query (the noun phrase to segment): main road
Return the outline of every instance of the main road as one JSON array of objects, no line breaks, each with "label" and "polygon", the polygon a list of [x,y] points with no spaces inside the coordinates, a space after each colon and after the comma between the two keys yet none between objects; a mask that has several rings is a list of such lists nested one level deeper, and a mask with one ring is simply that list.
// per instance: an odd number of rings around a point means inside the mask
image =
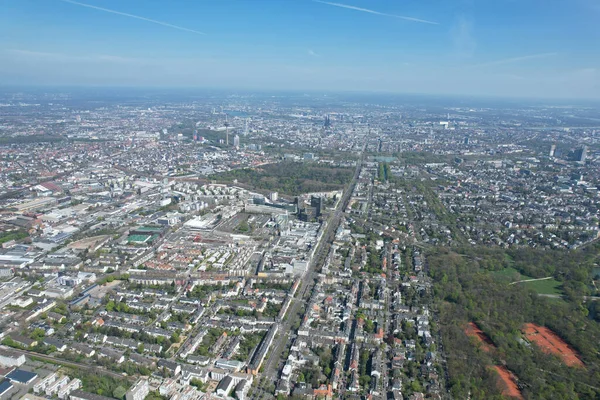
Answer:
[{"label": "main road", "polygon": [[[268,384],[276,381],[279,363],[293,325],[298,316],[299,309],[301,305],[305,305],[311,293],[314,286],[317,266],[320,265],[329,252],[343,213],[348,204],[360,175],[364,159],[365,146],[364,144],[355,171],[354,176],[346,188],[341,199],[338,203],[336,209],[330,215],[324,226],[324,231],[318,244],[308,268],[301,280],[301,283],[289,308],[286,315],[286,320],[280,323],[278,337],[276,338],[268,357],[263,365],[264,372],[261,374],[264,378],[264,382]],[[257,388],[257,391],[263,392],[262,388]]]}]

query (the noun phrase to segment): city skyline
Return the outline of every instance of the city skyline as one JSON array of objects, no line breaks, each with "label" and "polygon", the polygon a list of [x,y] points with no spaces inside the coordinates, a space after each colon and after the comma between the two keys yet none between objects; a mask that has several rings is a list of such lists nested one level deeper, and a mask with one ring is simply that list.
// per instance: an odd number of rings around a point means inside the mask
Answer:
[{"label": "city skyline", "polygon": [[0,398],[42,400],[42,395],[68,400],[199,400],[370,399],[374,400],[598,398],[600,319],[600,109],[592,102],[558,102],[377,94],[243,91],[155,90],[100,88],[9,88],[0,89]]}]

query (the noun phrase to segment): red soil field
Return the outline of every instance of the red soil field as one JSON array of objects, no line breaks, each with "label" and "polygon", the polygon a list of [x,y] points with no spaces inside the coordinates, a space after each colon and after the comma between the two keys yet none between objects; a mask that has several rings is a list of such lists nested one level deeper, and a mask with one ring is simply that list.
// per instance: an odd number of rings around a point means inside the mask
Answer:
[{"label": "red soil field", "polygon": [[505,367],[496,365],[492,367],[498,374],[499,377],[498,382],[498,387],[500,388],[502,396],[514,398],[524,399],[515,381],[514,375]]},{"label": "red soil field", "polygon": [[526,323],[522,329],[523,332],[528,340],[535,343],[542,351],[548,354],[553,354],[559,356],[566,365],[572,367],[584,367],[583,363],[576,352],[557,335],[549,329],[532,323]]},{"label": "red soil field", "polygon": [[467,336],[476,338],[481,345],[481,347],[484,351],[488,352],[496,348],[493,343],[481,329],[473,322],[469,322],[465,329],[465,333]]},{"label": "red soil field", "polygon": [[[498,376],[498,386],[503,396],[512,398],[523,399],[520,391],[516,383],[516,377],[506,367],[497,365],[487,367],[497,372]],[[487,352],[494,351],[496,347],[488,336],[473,322],[469,322],[465,329],[465,334],[470,337],[474,337],[480,345],[483,350]]]}]

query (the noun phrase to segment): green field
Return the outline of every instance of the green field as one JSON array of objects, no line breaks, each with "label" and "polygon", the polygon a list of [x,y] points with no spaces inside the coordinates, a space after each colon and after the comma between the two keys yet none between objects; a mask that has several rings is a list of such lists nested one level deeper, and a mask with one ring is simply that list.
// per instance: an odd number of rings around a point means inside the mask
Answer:
[{"label": "green field", "polygon": [[129,243],[130,242],[137,243],[146,243],[151,237],[151,235],[130,235],[128,238]]},{"label": "green field", "polygon": [[[560,287],[561,283],[554,279],[547,279],[549,280],[544,280],[528,282],[523,282],[518,284],[531,288],[539,294],[555,294],[559,295],[563,294]],[[494,271],[490,273],[495,279],[509,283],[522,280],[533,279],[532,277],[524,275],[514,268],[510,267],[499,271]]]},{"label": "green field", "polygon": [[549,280],[544,280],[520,283],[519,285],[524,285],[534,290],[539,294],[545,294],[562,295],[563,293],[561,289],[561,283],[554,279],[547,279]]},{"label": "green field", "polygon": [[494,271],[490,273],[494,278],[508,282],[512,282],[527,279],[533,279],[530,277],[522,274],[517,270],[511,267],[498,271]]}]

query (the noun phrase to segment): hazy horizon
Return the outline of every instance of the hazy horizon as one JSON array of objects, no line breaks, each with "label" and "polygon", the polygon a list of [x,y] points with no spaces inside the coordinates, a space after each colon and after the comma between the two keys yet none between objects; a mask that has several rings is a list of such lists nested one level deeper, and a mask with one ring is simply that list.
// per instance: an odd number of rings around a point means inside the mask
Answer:
[{"label": "hazy horizon", "polygon": [[444,95],[563,99],[600,99],[600,54],[592,51],[600,36],[595,26],[600,8],[590,0],[543,2],[532,0],[517,2],[506,0],[485,4],[459,0],[426,4],[416,1],[401,3],[380,0],[332,2],[320,1],[255,1],[185,2],[90,0],[21,1],[7,0],[0,7],[0,83],[15,85],[119,86],[136,87],[214,87],[245,90],[363,91]]},{"label": "hazy horizon", "polygon": [[200,97],[209,93],[229,96],[240,95],[291,96],[289,95],[317,97],[339,96],[345,98],[353,96],[364,97],[374,96],[381,100],[382,96],[395,100],[413,100],[420,98],[425,101],[446,100],[451,102],[460,101],[514,103],[532,106],[542,106],[546,105],[559,106],[575,106],[600,105],[600,98],[572,97],[549,97],[517,96],[484,94],[429,93],[376,90],[329,90],[278,88],[274,89],[229,87],[189,86],[160,86],[96,85],[83,84],[79,85],[33,84],[10,84],[0,83],[0,93],[8,94],[22,91],[26,92],[30,91],[67,92],[71,94],[78,91],[85,92],[91,90],[96,91],[93,95],[86,93],[87,97],[92,96],[97,97],[98,91],[115,92],[123,94],[127,91],[134,91],[131,95],[132,99],[142,95],[184,95]]}]

